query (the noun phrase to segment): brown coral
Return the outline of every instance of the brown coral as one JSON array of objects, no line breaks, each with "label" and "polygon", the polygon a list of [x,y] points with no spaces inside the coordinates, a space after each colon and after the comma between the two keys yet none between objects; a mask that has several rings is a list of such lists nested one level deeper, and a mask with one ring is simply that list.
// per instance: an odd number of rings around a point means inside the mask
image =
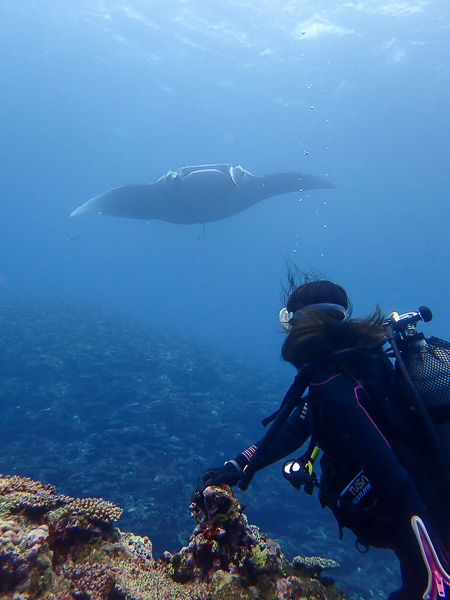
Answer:
[{"label": "brown coral", "polygon": [[340,566],[338,562],[333,559],[329,559],[315,556],[308,557],[296,556],[292,560],[294,567],[306,569],[311,575],[320,574],[322,570],[327,569],[336,568]]},{"label": "brown coral", "polygon": [[70,513],[76,516],[85,516],[94,523],[103,524],[108,524],[119,519],[123,511],[123,509],[108,501],[101,498],[77,498],[65,506],[65,512]]},{"label": "brown coral", "polygon": [[32,529],[26,533],[23,539],[24,546],[27,550],[26,554],[28,559],[37,554],[40,550],[43,544],[47,542],[49,537],[49,529],[46,525],[42,525],[38,527],[33,529]]},{"label": "brown coral", "polygon": [[152,550],[152,542],[147,536],[143,537],[135,535],[131,533],[121,533],[120,540],[121,544],[135,557],[143,561],[152,563],[154,562]]},{"label": "brown coral", "polygon": [[11,520],[5,520],[7,521],[0,520],[0,543],[5,544],[9,543],[15,545],[19,545],[23,538],[23,530],[20,525],[20,524],[15,521]]},{"label": "brown coral", "polygon": [[234,590],[239,580],[239,585],[253,585],[261,575],[266,580],[266,574],[270,573],[272,577],[280,575],[287,562],[278,544],[269,539],[255,526],[249,526],[247,519],[243,512],[244,506],[233,495],[229,487],[210,486],[204,490],[203,497],[191,505],[192,514],[198,523],[188,545],[175,554],[165,553],[163,557],[175,581],[205,581],[209,583],[213,581],[217,572],[226,572],[238,578],[227,579],[226,588],[231,585]]},{"label": "brown coral", "polygon": [[[83,564],[71,565],[64,568],[64,573],[66,577],[71,583],[71,593],[73,598],[83,600],[101,600],[109,597],[116,584],[116,579],[113,570],[105,565],[84,563]],[[117,599],[120,596],[116,595]]]},{"label": "brown coral", "polygon": [[3,495],[7,492],[15,491],[16,492],[22,492],[36,494],[45,492],[55,494],[57,489],[51,484],[44,484],[41,482],[32,480],[31,478],[25,477],[23,478],[17,475],[0,475],[0,494]]},{"label": "brown coral", "polygon": [[22,510],[29,512],[44,512],[72,500],[69,496],[56,494],[56,488],[52,485],[35,481],[27,477],[23,478],[17,475],[9,476],[0,475],[0,495],[4,497],[9,509],[15,512]]},{"label": "brown coral", "polygon": [[20,548],[24,535],[24,531],[20,524],[12,520],[0,521],[0,593],[9,587],[15,588],[17,590],[21,591],[24,580],[28,577],[29,569],[27,558],[21,554]]},{"label": "brown coral", "polygon": [[20,496],[13,499],[10,504],[11,509],[16,511],[23,510],[30,513],[37,512],[44,512],[61,505],[67,501],[68,497],[46,492],[40,492],[42,493],[32,495],[30,494],[21,494]]}]

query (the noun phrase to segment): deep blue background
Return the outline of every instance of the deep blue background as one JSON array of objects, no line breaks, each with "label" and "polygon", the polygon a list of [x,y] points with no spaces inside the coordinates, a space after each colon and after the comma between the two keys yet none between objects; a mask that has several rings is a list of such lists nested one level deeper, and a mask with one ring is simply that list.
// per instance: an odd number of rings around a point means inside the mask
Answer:
[{"label": "deep blue background", "polygon": [[[303,268],[314,267],[347,287],[358,315],[372,310],[378,302],[386,312],[412,310],[427,303],[436,315],[426,332],[450,338],[448,257],[449,181],[450,6],[443,0],[365,0],[358,2],[247,0],[68,1],[62,0],[2,0],[0,7],[0,155],[1,161],[0,294],[9,297],[77,298],[125,312],[156,328],[176,332],[260,365],[276,366],[289,380],[293,371],[278,358],[281,338],[277,321],[286,257]],[[269,199],[232,218],[203,227],[96,217],[68,218],[71,211],[91,197],[120,184],[152,182],[171,169],[186,165],[227,162],[241,165],[257,175],[279,170],[300,170],[317,175],[328,175],[338,188],[288,196]]]}]

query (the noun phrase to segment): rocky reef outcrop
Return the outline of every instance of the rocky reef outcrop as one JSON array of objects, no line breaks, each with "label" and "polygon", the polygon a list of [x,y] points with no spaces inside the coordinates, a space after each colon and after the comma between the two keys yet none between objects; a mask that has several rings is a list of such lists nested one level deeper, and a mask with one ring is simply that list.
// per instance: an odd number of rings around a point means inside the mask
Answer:
[{"label": "rocky reef outcrop", "polygon": [[0,598],[7,600],[293,600],[299,599],[334,600],[347,598],[322,571],[338,565],[333,560],[314,557],[296,557],[291,563],[286,559],[280,546],[247,521],[243,506],[228,487],[208,487],[204,495],[190,506],[196,525],[188,544],[175,553],[165,552],[158,560],[153,557],[151,541],[147,538],[121,531],[114,523],[120,518],[121,509],[110,502],[99,498],[76,499],[57,493],[53,486],[17,476],[0,476]]}]

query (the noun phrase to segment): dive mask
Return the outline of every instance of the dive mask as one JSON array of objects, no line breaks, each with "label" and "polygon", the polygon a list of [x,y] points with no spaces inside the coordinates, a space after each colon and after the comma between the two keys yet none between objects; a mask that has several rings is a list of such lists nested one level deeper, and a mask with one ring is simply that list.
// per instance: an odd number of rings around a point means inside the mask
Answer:
[{"label": "dive mask", "polygon": [[345,320],[348,314],[346,309],[341,305],[330,303],[317,303],[308,305],[297,311],[293,312],[289,312],[286,307],[280,310],[279,315],[279,322],[285,331],[290,332],[293,325],[291,321],[294,320],[298,320],[302,318],[305,310],[311,307],[315,307],[328,313],[333,315],[338,320]]}]

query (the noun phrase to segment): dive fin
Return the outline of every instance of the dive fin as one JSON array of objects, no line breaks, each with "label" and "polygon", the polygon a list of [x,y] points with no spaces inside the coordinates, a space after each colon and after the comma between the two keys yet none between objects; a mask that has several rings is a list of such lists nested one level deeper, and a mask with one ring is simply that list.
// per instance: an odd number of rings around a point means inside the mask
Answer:
[{"label": "dive fin", "polygon": [[423,600],[436,600],[439,598],[450,599],[450,575],[445,571],[440,562],[425,526],[422,520],[417,516],[413,516],[411,520],[411,524],[415,535],[419,544],[421,551],[428,573],[428,585],[426,590],[423,595]]}]

